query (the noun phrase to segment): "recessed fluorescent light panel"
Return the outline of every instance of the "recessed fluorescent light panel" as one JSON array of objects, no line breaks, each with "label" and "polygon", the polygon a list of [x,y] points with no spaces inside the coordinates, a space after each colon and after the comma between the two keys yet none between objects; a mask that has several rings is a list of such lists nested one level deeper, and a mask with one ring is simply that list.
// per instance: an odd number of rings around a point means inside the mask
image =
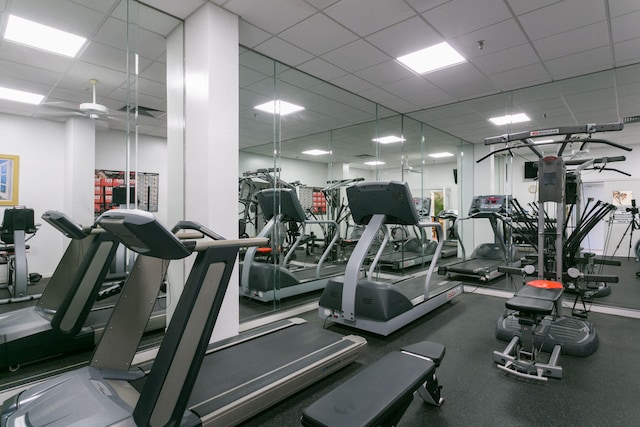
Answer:
[{"label": "recessed fluorescent light panel", "polygon": [[317,149],[313,149],[311,150],[303,151],[302,154],[317,156],[322,155],[330,154],[330,152],[328,151]]},{"label": "recessed fluorescent light panel", "polygon": [[300,106],[280,100],[275,100],[253,107],[256,109],[270,113],[283,116],[294,113],[299,111],[304,110],[304,107]]},{"label": "recessed fluorescent light panel", "polygon": [[386,137],[375,138],[371,141],[378,142],[381,144],[389,144],[397,142],[404,142],[405,140],[404,138],[398,137],[394,135],[384,136]]},{"label": "recessed fluorescent light panel", "polygon": [[12,89],[0,87],[0,99],[2,99],[19,102],[37,105],[41,103],[45,96],[41,95]]},{"label": "recessed fluorescent light panel", "polygon": [[496,125],[500,126],[508,124],[518,123],[523,122],[530,121],[530,118],[526,114],[522,113],[511,115],[507,115],[499,117],[490,118],[489,121]]},{"label": "recessed fluorescent light panel", "polygon": [[50,27],[31,21],[12,15],[8,17],[7,27],[4,36],[5,39],[58,54],[74,58],[86,41],[86,38]]},{"label": "recessed fluorescent light panel", "polygon": [[379,165],[383,165],[386,163],[382,161],[368,161],[370,162],[366,162],[363,164],[372,166]]},{"label": "recessed fluorescent light panel", "polygon": [[446,42],[441,43],[424,49],[419,50],[397,58],[398,62],[418,74],[423,74],[441,69],[467,61],[462,56]]},{"label": "recessed fluorescent light panel", "polygon": [[436,153],[428,154],[429,157],[436,158],[443,158],[450,157],[454,156],[454,154],[447,152],[439,152],[441,153]]}]

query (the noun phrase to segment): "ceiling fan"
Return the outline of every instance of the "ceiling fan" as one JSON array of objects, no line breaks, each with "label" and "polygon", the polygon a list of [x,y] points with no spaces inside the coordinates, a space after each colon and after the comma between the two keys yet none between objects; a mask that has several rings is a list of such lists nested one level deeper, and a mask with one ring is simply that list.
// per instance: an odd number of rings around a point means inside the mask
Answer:
[{"label": "ceiling fan", "polygon": [[54,117],[62,118],[81,117],[86,117],[93,120],[105,122],[121,122],[126,120],[126,114],[119,112],[111,112],[107,106],[97,103],[96,91],[97,79],[89,79],[91,85],[92,93],[92,101],[78,104],[66,102],[54,102],[42,104],[41,115],[51,118]]}]

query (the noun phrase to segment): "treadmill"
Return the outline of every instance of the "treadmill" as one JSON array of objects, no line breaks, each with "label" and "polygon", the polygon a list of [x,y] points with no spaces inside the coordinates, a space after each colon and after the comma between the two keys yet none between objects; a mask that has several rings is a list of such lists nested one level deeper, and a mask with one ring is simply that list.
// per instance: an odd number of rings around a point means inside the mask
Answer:
[{"label": "treadmill", "polygon": [[[139,253],[136,264],[121,292],[129,297],[119,299],[107,328],[91,359],[90,365],[49,379],[7,399],[2,406],[0,417],[3,426],[46,425],[52,427],[85,426],[227,426],[237,424],[312,383],[326,377],[354,360],[367,344],[365,339],[355,336],[343,336],[323,329],[313,328],[299,320],[286,320],[210,345],[209,341],[218,317],[240,246],[266,245],[267,239],[181,241],[146,211],[115,210],[104,213],[96,222],[127,247]],[[197,255],[154,362],[133,366],[132,362],[140,340],[139,327],[145,323],[151,310],[145,302],[157,294],[161,284],[146,279],[159,263],[167,263],[169,259],[182,259],[195,252]]]},{"label": "treadmill", "polygon": [[[36,305],[0,314],[0,367],[15,371],[22,365],[66,353],[93,347],[97,342],[113,310],[113,298],[108,298],[120,291],[118,284],[102,290],[107,273],[116,253],[119,242],[99,228],[83,228],[60,211],[47,211],[41,217],[71,240],[67,248]],[[165,327],[165,297],[161,296],[150,303],[153,309],[147,324],[143,326],[143,332]],[[149,277],[162,283],[164,275]],[[104,299],[103,303],[96,303],[97,299]]]},{"label": "treadmill", "polygon": [[439,267],[438,274],[447,276],[456,275],[468,276],[483,282],[489,282],[504,275],[497,267],[503,266],[520,267],[520,262],[517,258],[517,252],[513,246],[507,251],[504,234],[498,227],[498,220],[511,213],[512,196],[500,195],[489,195],[485,196],[475,196],[472,201],[468,216],[464,218],[459,218],[457,222],[470,219],[489,219],[494,235],[494,242],[481,244],[475,248],[468,260],[462,244],[463,261]]},{"label": "treadmill", "polygon": [[[265,189],[257,193],[257,197],[260,208],[268,222],[257,237],[271,237],[272,253],[277,253],[280,245],[279,232],[286,222],[294,222],[302,225],[302,230],[285,255],[278,258],[272,262],[256,262],[257,249],[253,247],[247,249],[244,259],[240,264],[240,295],[264,302],[268,302],[305,293],[323,289],[330,277],[339,275],[344,272],[345,264],[325,263],[339,237],[339,229],[337,223],[332,220],[315,220],[307,219],[304,211],[294,190],[287,188]],[[317,264],[312,267],[301,267],[297,268],[291,264],[291,258],[304,238],[304,227],[314,224],[324,224],[328,229],[333,228],[333,235],[331,241],[325,248]]]},{"label": "treadmill", "polygon": [[[438,222],[420,222],[407,182],[391,181],[387,182],[362,182],[346,189],[353,220],[358,224],[367,224],[364,231],[349,259],[344,276],[332,279],[327,284],[319,300],[319,316],[344,325],[386,336],[448,302],[463,292],[463,285],[445,281],[437,286],[431,286],[432,274],[440,255],[444,239],[442,225]],[[415,289],[411,290],[402,282],[393,283],[371,280],[375,259],[369,269],[368,278],[362,278],[360,273],[368,252],[379,232],[387,224],[395,224],[413,226],[421,228],[434,227],[438,238],[438,245],[422,285],[416,294]],[[381,254],[379,250],[376,259]]]},{"label": "treadmill", "polygon": [[[379,259],[379,266],[394,270],[400,270],[414,266],[421,265],[431,262],[435,253],[437,246],[437,241],[427,239],[424,229],[420,229],[420,232],[416,232],[415,236],[403,239],[400,243],[392,242],[392,250],[385,251]],[[414,203],[421,218],[429,215],[431,204],[431,198],[414,198]],[[453,247],[445,240],[440,252],[440,257],[444,258],[457,255],[457,242]]]}]

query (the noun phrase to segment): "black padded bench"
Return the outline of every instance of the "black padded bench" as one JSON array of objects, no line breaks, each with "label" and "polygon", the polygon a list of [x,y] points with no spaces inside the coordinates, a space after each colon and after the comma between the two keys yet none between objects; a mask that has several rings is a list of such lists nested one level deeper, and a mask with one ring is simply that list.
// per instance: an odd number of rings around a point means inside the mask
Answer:
[{"label": "black padded bench", "polygon": [[379,426],[396,425],[413,400],[414,394],[417,390],[425,402],[439,406],[443,401],[435,372],[445,354],[445,346],[432,342],[425,341],[405,347],[386,355],[379,360],[351,378],[304,410],[301,419],[302,425],[311,427],[322,426]]}]

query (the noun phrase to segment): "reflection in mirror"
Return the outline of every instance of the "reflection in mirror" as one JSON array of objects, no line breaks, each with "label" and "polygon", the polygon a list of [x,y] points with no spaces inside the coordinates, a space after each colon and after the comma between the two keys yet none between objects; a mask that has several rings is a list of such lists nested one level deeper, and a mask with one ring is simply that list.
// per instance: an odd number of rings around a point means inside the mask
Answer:
[{"label": "reflection in mirror", "polygon": [[[43,95],[42,102],[37,105],[2,99],[0,103],[0,125],[3,130],[0,153],[10,154],[19,159],[19,180],[15,203],[33,209],[36,224],[45,211],[63,211],[72,221],[88,228],[93,223],[95,214],[112,207],[135,206],[151,210],[164,222],[167,198],[156,195],[166,188],[166,36],[181,25],[180,21],[132,0],[116,0],[100,2],[84,2],[54,0],[45,2],[17,1],[0,3],[3,18],[13,15],[86,38],[78,52],[71,56],[63,56],[4,39],[7,19],[2,20],[0,47],[0,86]],[[29,245],[28,260],[29,272],[42,274],[41,280],[27,288],[30,295],[44,294],[42,299],[0,305],[3,314],[22,307],[29,308],[38,303],[58,303],[69,296],[65,293],[75,274],[54,279],[53,275],[68,246],[76,264],[90,243],[70,241],[48,223],[43,223]],[[139,171],[158,177],[152,189],[138,184],[139,193],[114,191],[114,182],[97,170],[118,173],[116,187],[130,185],[127,172],[135,174]],[[93,342],[92,333],[99,333],[104,324],[102,314],[96,324],[95,312],[106,313],[116,299],[109,297],[97,302],[83,330],[85,342]],[[108,272],[107,281],[120,280],[130,267],[129,258],[118,250]],[[91,348],[83,348],[81,352],[54,363],[82,363],[90,356]],[[38,365],[16,372],[11,378],[52,370],[52,364]],[[164,329],[164,317],[158,311],[150,324],[159,330]],[[41,342],[31,346],[61,349],[60,345],[43,346]],[[5,299],[7,289],[0,286],[0,300]],[[161,310],[171,303],[163,300]]]}]

